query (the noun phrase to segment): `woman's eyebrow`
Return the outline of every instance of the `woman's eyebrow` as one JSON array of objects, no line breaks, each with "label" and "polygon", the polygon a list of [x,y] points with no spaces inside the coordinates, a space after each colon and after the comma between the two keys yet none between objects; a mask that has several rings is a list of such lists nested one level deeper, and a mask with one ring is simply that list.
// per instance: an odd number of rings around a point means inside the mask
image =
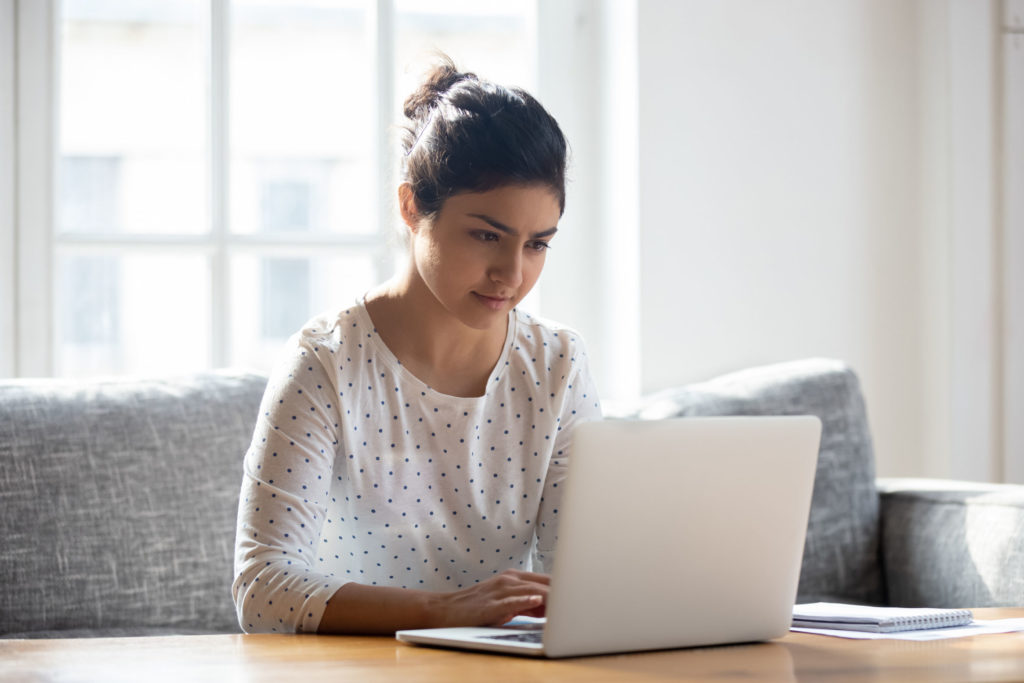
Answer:
[{"label": "woman's eyebrow", "polygon": [[[469,213],[468,216],[480,219],[487,223],[496,229],[510,235],[519,236],[519,231],[496,220],[484,214]],[[530,237],[534,238],[546,237],[557,233],[557,227],[553,227],[546,230],[535,233]]]}]

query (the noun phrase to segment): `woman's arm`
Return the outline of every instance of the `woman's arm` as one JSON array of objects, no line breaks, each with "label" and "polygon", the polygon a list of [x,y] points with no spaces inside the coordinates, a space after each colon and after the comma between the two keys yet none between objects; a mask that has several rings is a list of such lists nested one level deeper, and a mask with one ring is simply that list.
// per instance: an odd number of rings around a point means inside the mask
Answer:
[{"label": "woman's arm", "polygon": [[[572,434],[574,426],[581,422],[601,419],[601,407],[596,388],[590,375],[585,347],[582,338],[570,336],[565,355],[569,357],[572,364],[565,387],[550,386],[551,393],[562,397],[562,404],[558,410],[559,420],[553,439],[554,444],[546,475],[535,528],[537,540],[535,551],[535,566],[549,574],[552,570],[558,535],[558,511],[562,498],[572,446]],[[554,381],[555,377],[549,375],[549,380]]]},{"label": "woman's arm", "polygon": [[241,627],[247,632],[315,632],[328,599],[348,580],[322,572],[316,560],[321,527],[325,522],[338,431],[342,423],[332,380],[324,361],[330,362],[330,351],[313,339],[296,336],[272,373],[260,409],[251,444],[244,459],[235,544],[235,577],[232,588]]},{"label": "woman's arm", "polygon": [[550,579],[547,575],[509,570],[464,590],[450,593],[436,593],[425,591],[350,583],[337,590],[327,604],[318,632],[350,634],[389,634],[402,629],[443,627],[500,625],[519,615],[543,616]]}]

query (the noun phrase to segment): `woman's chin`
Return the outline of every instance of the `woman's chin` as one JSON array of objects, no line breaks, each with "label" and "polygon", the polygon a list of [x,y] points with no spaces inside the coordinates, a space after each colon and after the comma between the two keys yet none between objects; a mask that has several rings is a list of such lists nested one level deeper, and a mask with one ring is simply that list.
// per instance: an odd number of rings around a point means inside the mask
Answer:
[{"label": "woman's chin", "polygon": [[495,307],[481,303],[475,296],[473,304],[465,309],[457,316],[461,322],[470,328],[483,331],[500,326],[504,326],[509,312],[513,306],[511,300],[499,307]]}]

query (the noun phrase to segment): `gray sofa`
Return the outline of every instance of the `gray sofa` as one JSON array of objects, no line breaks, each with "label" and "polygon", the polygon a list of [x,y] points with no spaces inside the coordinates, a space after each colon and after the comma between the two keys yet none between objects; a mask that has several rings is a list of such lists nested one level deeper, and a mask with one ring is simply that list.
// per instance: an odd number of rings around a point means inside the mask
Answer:
[{"label": "gray sofa", "polygon": [[33,380],[0,382],[0,617],[0,633],[7,637],[60,637],[240,632],[230,594],[235,521],[241,478],[241,458],[249,442],[266,378],[251,374],[215,373],[185,377],[147,380]]},{"label": "gray sofa", "polygon": [[[248,445],[266,378],[248,373],[218,372],[176,378],[113,380],[27,380],[0,383],[0,637],[57,637],[239,632],[230,592],[235,519],[243,453]],[[616,417],[642,418],[721,414],[815,414],[823,419],[823,435],[798,596],[799,601],[826,599],[883,604],[947,606],[1024,605],[1024,487],[929,481],[876,481],[870,432],[857,379],[851,370],[836,361],[811,360],[754,369],[654,395],[614,411]]]}]

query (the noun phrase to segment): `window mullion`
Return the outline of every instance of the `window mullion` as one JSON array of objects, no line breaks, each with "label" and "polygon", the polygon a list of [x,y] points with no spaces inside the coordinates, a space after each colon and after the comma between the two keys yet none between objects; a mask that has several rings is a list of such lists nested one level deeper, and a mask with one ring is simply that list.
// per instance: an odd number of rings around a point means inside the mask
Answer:
[{"label": "window mullion", "polygon": [[[0,149],[12,150],[11,154],[0,154],[0,377],[14,376],[16,369],[16,336],[16,276],[17,270],[15,230],[16,223],[15,206],[15,114],[12,106],[0,104]],[[17,102],[15,70],[16,61],[14,21],[15,17],[15,0],[0,0],[0,45],[4,51],[0,55],[0,101],[11,103]]]},{"label": "window mullion", "polygon": [[210,73],[209,104],[210,109],[209,148],[210,227],[214,248],[211,260],[211,361],[214,368],[229,365],[228,282],[228,268],[227,239],[229,227],[228,203],[229,144],[229,118],[230,0],[211,0],[210,31],[209,39],[210,51]]},{"label": "window mullion", "polygon": [[16,178],[16,246],[18,263],[16,312],[17,376],[48,376],[52,374],[55,317],[52,292],[55,275],[53,267],[53,224],[55,148],[57,137],[56,121],[58,70],[58,50],[56,38],[56,2],[52,0],[17,3],[16,105],[15,120],[17,145]]},{"label": "window mullion", "polygon": [[390,141],[391,117],[394,107],[394,43],[395,25],[393,0],[377,0],[373,25],[374,64],[376,71],[376,91],[375,172],[376,186],[375,190],[377,230],[380,242],[375,264],[378,281],[389,277],[393,269],[393,257],[388,247],[387,232],[392,227],[394,200],[395,194],[392,190],[397,181],[397,170],[392,162],[393,148]]}]

